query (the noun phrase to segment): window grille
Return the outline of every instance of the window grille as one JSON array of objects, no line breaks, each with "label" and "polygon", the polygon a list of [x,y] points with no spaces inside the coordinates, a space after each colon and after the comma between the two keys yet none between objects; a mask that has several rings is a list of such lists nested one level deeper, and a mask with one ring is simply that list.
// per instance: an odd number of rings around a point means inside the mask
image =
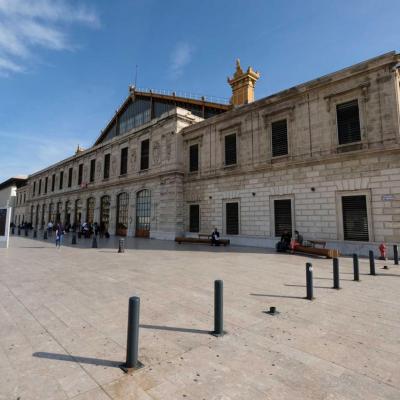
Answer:
[{"label": "window grille", "polygon": [[193,172],[198,171],[198,164],[199,148],[198,144],[196,144],[190,146],[190,172]]},{"label": "window grille", "polygon": [[292,216],[291,203],[291,199],[284,199],[280,200],[274,200],[274,207],[275,229],[275,236],[281,236],[286,229],[291,235],[292,231]]},{"label": "window grille", "polygon": [[199,205],[190,205],[190,207],[189,214],[190,212],[189,221],[189,231],[192,232],[199,232],[200,215],[199,210]]},{"label": "window grille", "polygon": [[272,156],[274,157],[286,155],[288,154],[288,140],[287,123],[287,119],[278,121],[271,123],[272,139]]},{"label": "window grille", "polygon": [[225,165],[233,165],[237,163],[237,157],[236,138],[236,134],[232,134],[225,136]]},{"label": "window grille", "polygon": [[140,166],[141,170],[144,170],[149,168],[149,139],[148,139],[141,141],[141,161]]},{"label": "window grille", "polygon": [[239,233],[239,204],[236,202],[232,203],[226,203],[226,233],[229,235],[238,235]]},{"label": "window grille", "polygon": [[357,99],[352,101],[337,105],[337,120],[338,128],[339,144],[346,144],[355,142],[359,142],[361,139],[361,135],[359,115],[359,109]]},{"label": "window grille", "polygon": [[359,195],[357,196],[343,196],[342,199],[343,225],[344,236],[344,240],[365,241],[369,241],[368,221],[366,195]]}]

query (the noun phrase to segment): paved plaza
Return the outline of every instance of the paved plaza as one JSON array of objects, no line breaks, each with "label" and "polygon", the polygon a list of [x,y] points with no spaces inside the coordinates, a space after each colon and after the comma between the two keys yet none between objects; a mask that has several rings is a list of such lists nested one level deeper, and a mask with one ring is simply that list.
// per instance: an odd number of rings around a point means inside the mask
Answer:
[{"label": "paved plaza", "polygon": [[[116,239],[100,241],[98,250],[90,248],[90,240],[81,240],[76,248],[69,245],[57,250],[52,242],[12,236],[9,249],[0,249],[0,400],[59,400],[63,399],[86,400],[180,400],[234,400],[272,399],[276,400],[325,399],[400,400],[400,267],[388,262],[389,270],[381,269],[385,262],[377,261],[377,276],[369,276],[368,260],[360,259],[361,282],[352,282],[352,259],[340,258],[341,290],[332,290],[332,260],[277,254],[265,249],[238,247],[215,248],[199,245],[178,245],[172,242],[129,238],[126,253],[118,254]],[[131,374],[124,374],[118,366],[125,360],[128,298],[134,295],[141,297],[139,358],[145,367]],[[208,334],[213,327],[213,292],[215,278],[224,280],[224,320],[227,334],[220,339]],[[305,263],[311,260],[314,268],[314,301],[305,301]],[[263,313],[271,306],[276,306],[280,314],[273,316]]]}]

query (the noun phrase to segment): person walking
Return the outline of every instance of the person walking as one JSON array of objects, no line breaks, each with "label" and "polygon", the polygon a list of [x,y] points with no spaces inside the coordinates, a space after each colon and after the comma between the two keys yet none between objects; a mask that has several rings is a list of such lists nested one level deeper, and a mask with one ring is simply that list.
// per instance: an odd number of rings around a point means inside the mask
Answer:
[{"label": "person walking", "polygon": [[64,232],[64,228],[62,224],[60,223],[58,223],[56,229],[56,249],[57,247],[60,249],[63,242]]}]

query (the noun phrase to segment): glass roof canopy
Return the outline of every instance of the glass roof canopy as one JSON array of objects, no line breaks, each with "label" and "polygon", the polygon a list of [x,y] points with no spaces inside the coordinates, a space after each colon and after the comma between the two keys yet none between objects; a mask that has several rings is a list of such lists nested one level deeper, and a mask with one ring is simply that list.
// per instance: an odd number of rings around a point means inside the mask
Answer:
[{"label": "glass roof canopy", "polygon": [[231,108],[228,104],[216,103],[208,101],[204,97],[199,99],[176,96],[175,93],[167,94],[162,94],[151,91],[138,91],[132,86],[130,89],[130,96],[128,97],[96,141],[95,145],[108,141],[117,136],[122,135],[160,116],[176,107],[180,107],[186,109],[195,115],[205,119],[222,113]]}]

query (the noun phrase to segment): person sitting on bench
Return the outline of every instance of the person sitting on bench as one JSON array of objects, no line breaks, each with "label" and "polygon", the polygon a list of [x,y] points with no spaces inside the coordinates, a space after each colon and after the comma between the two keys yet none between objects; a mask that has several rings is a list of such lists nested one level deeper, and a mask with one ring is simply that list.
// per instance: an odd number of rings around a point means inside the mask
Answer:
[{"label": "person sitting on bench", "polygon": [[292,251],[293,252],[297,249],[295,248],[303,244],[303,236],[298,232],[300,231],[295,230],[294,238],[291,240],[290,244],[290,248]]},{"label": "person sitting on bench", "polygon": [[291,240],[291,234],[287,231],[289,230],[284,230],[280,240],[276,245],[276,250],[279,252],[285,252],[289,249]]},{"label": "person sitting on bench", "polygon": [[211,235],[211,245],[219,246],[220,244],[219,239],[220,241],[220,235],[217,229],[218,228],[215,228]]}]

